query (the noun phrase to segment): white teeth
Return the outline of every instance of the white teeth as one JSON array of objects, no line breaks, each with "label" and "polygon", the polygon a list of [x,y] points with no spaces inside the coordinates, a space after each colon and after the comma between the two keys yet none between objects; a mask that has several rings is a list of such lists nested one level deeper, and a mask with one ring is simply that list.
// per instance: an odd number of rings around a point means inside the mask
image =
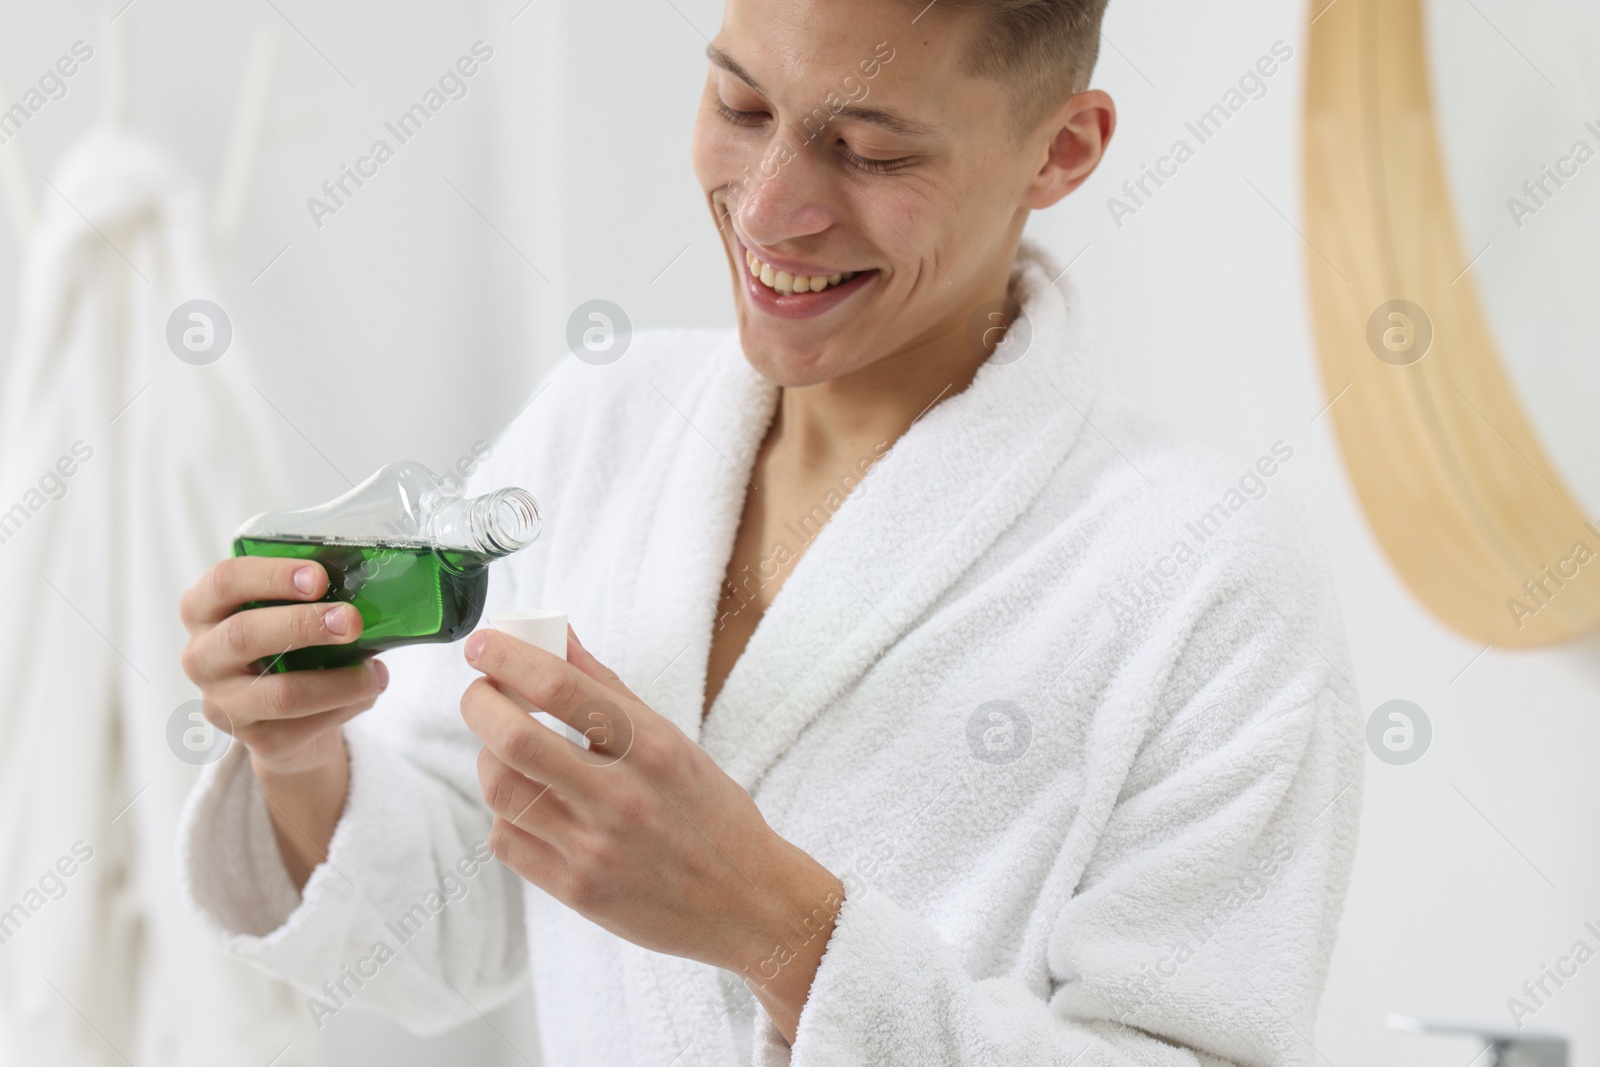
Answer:
[{"label": "white teeth", "polygon": [[846,272],[817,276],[794,275],[787,271],[778,270],[760,260],[755,254],[747,250],[746,259],[749,269],[761,282],[781,295],[801,294],[808,292],[819,292],[853,278],[856,272]]}]

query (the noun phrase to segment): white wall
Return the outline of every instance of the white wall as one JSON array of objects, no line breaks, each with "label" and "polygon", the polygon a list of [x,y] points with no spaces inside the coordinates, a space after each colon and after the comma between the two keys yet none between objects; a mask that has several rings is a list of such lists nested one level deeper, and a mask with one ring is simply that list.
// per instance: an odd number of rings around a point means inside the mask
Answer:
[{"label": "white wall", "polygon": [[[124,11],[133,34],[135,127],[157,141],[206,185],[214,188],[227,144],[252,34],[259,25],[273,22],[286,34],[285,62],[274,105],[278,134],[263,155],[241,234],[219,253],[238,350],[225,358],[250,360],[253,380],[283,413],[274,417],[299,504],[325,500],[392,458],[414,458],[442,467],[494,434],[526,393],[540,367],[530,343],[532,262],[549,264],[554,253],[528,223],[538,182],[528,144],[501,135],[513,95],[518,116],[530,112],[532,72],[548,69],[538,6],[511,23],[515,7],[484,2],[395,5],[372,0],[219,4],[195,0],[145,0]],[[98,54],[70,81],[67,95],[30,118],[22,139],[44,197],[53,196],[39,179],[98,114],[105,63],[95,2],[68,0],[45,5],[9,0],[0,5],[0,54],[14,90],[30,83],[78,38],[93,44]],[[527,997],[454,1034],[423,1041],[376,1017],[341,1011],[323,1030],[323,1060],[332,1067],[420,1067],[445,1062],[486,1065],[539,1063]],[[336,214],[316,228],[304,202],[369,147],[388,121],[419,98],[445,68],[481,38],[496,50],[461,98],[450,103]],[[14,327],[19,242],[11,218],[0,211],[0,334],[8,343]]]},{"label": "white wall", "polygon": [[[1422,1038],[1383,1027],[1389,1011],[1510,1028],[1506,999],[1583,935],[1583,920],[1600,918],[1600,855],[1593,846],[1600,782],[1593,769],[1600,746],[1600,639],[1534,654],[1487,651],[1443,628],[1406,593],[1369,532],[1337,456],[1314,370],[1304,278],[1321,264],[1286,220],[1299,219],[1299,113],[1307,13],[1300,5],[1253,0],[1203,6],[1156,0],[1135,5],[1112,0],[1105,36],[1119,48],[1104,50],[1099,80],[1121,103],[1123,128],[1103,170],[1071,202],[1036,220],[1035,230],[1068,256],[1092,245],[1074,272],[1093,292],[1116,386],[1151,412],[1246,461],[1281,436],[1297,448],[1286,487],[1312,509],[1335,567],[1366,711],[1393,697],[1418,702],[1435,724],[1433,749],[1414,766],[1394,767],[1369,759],[1359,854],[1315,1042],[1324,1064],[1461,1066],[1477,1051],[1469,1041]],[[1577,227],[1559,259],[1516,247],[1503,230],[1507,182],[1467,180],[1461,206],[1472,250],[1501,241],[1479,264],[1519,387],[1589,507],[1600,513],[1592,295],[1600,269],[1579,191],[1552,208],[1551,229]],[[1279,37],[1295,45],[1298,58],[1139,214],[1116,229],[1104,201]],[[1451,87],[1475,80],[1485,98],[1526,90],[1539,77],[1470,4],[1436,3]],[[1554,146],[1571,144],[1525,113],[1449,108],[1455,159],[1533,174]],[[1527,1024],[1569,1035],[1580,1067],[1600,1065],[1600,967],[1590,965]],[[1575,46],[1548,5],[1476,4],[1523,50],[1561,75],[1552,57]],[[1534,117],[1566,103],[1548,96],[1529,101]],[[1523,130],[1531,121],[1546,131],[1543,141]]]},{"label": "white wall", "polygon": [[[1335,450],[1313,359],[1305,282],[1308,253],[1296,230],[1300,204],[1299,119],[1308,10],[1281,0],[1231,0],[1227,5],[1111,0],[1098,82],[1118,99],[1123,124],[1102,171],[1066,203],[1032,220],[1031,231],[1055,248],[1092,295],[1113,383],[1149,412],[1247,463],[1281,437],[1296,449],[1284,486],[1312,509],[1334,564],[1366,709],[1400,696],[1424,706],[1436,729],[1432,752],[1407,768],[1369,761],[1360,850],[1315,1042],[1324,1064],[1461,1066],[1478,1050],[1468,1041],[1419,1037],[1385,1028],[1388,1012],[1509,1027],[1505,1000],[1580,937],[1583,919],[1600,919],[1600,857],[1593,845],[1600,780],[1592,771],[1600,746],[1600,638],[1542,653],[1487,652],[1438,625],[1406,592],[1369,533]],[[601,294],[624,305],[637,324],[731,323],[724,269],[689,166],[686,140],[705,36],[715,34],[717,4],[644,2],[566,7],[565,195],[549,209],[567,220],[574,299]],[[1552,220],[1576,231],[1559,258],[1529,249],[1478,263],[1519,387],[1574,488],[1600,514],[1600,463],[1592,414],[1600,392],[1595,369],[1592,290],[1600,271],[1576,195],[1569,216]],[[1254,101],[1136,216],[1114,225],[1105,201],[1281,38],[1297,55]],[[1486,93],[1533,78],[1515,51],[1468,5],[1437,3],[1452,87],[1473,79]],[[1569,1035],[1578,1067],[1600,1066],[1600,964],[1581,971],[1529,1024]],[[1450,125],[1479,120],[1477,147],[1449,146],[1474,174],[1492,158],[1512,173],[1535,172],[1546,147],[1523,138],[1508,161],[1504,134],[1527,119],[1504,111],[1487,131],[1471,100]],[[1478,4],[1526,52],[1556,53],[1572,44],[1548,5],[1539,20],[1506,0]],[[1480,250],[1504,215],[1505,183],[1485,181],[1462,206],[1468,243]],[[653,287],[647,280],[687,243],[692,250]],[[1577,263],[1579,238],[1589,240],[1590,256]]]},{"label": "white wall", "polygon": [[[1461,1067],[1474,1048],[1385,1030],[1388,1011],[1506,1026],[1505,1000],[1600,917],[1600,854],[1593,848],[1600,748],[1600,639],[1544,653],[1486,652],[1437,625],[1404,590],[1366,528],[1334,447],[1313,365],[1305,285],[1307,253],[1291,222],[1299,213],[1298,123],[1306,12],[1281,0],[1232,0],[1228,5],[1112,0],[1098,82],[1119,100],[1123,124],[1102,172],[1067,203],[1035,219],[1031,231],[1056,248],[1094,299],[1111,380],[1145,409],[1246,463],[1282,437],[1296,449],[1281,486],[1310,506],[1334,562],[1366,709],[1397,696],[1421,703],[1436,726],[1432,752],[1408,768],[1369,762],[1360,851],[1315,1044],[1325,1064]],[[688,129],[721,5],[712,0],[609,0],[602,4],[484,0],[452,5],[274,0],[293,23],[277,115],[307,119],[302,132],[269,148],[244,235],[226,254],[239,296],[231,310],[271,395],[294,425],[282,437],[306,500],[322,498],[391,457],[446,463],[516,410],[539,369],[561,348],[567,312],[598,296],[623,305],[637,326],[731,323],[728,278],[688,157]],[[251,27],[279,17],[272,6],[148,0],[135,6],[139,125],[210,182],[216,175]],[[1539,269],[1570,278],[1529,240],[1479,264],[1491,303],[1524,394],[1589,507],[1600,508],[1600,464],[1594,448],[1594,329],[1583,330],[1572,286],[1508,288]],[[319,232],[303,202],[478,37],[497,49],[466,99],[455,102]],[[1281,38],[1297,58],[1139,214],[1115,226],[1105,200]],[[492,1018],[519,1053],[486,1024],[429,1046],[343,1013],[330,1044],[330,1063],[436,1063],[536,1063],[523,1003]],[[96,27],[89,2],[4,3],[0,56],[18,83]],[[1533,77],[1471,6],[1440,0],[1458,69],[1487,82]],[[1589,965],[1534,1020],[1572,1037],[1579,1067],[1600,1067],[1600,964]],[[36,165],[47,165],[95,112],[97,86],[85,80],[27,130]],[[1508,0],[1476,3],[1527,54],[1544,61],[1568,45],[1551,17],[1541,22]],[[1511,189],[1498,179],[1463,183],[1461,211],[1474,249],[1494,239]],[[1505,175],[1534,173],[1550,145],[1534,138],[1450,147],[1476,175],[1492,157]],[[0,332],[14,320],[15,236],[0,220]],[[252,285],[249,280],[288,243],[290,250]],[[1517,322],[1545,331],[1527,344]]]}]

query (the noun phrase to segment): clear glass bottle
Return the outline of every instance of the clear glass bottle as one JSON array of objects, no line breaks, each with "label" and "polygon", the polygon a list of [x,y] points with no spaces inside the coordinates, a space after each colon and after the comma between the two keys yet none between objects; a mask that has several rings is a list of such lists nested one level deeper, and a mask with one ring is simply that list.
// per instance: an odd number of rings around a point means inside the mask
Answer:
[{"label": "clear glass bottle", "polygon": [[[479,622],[487,591],[489,563],[531,544],[538,537],[542,521],[535,499],[522,488],[506,488],[468,499],[420,463],[390,463],[342,496],[316,507],[262,513],[245,522],[235,533],[232,554],[306,559],[321,563],[330,578],[325,600],[353,603],[363,617],[363,632],[354,642],[296,649],[270,659],[265,666],[274,671],[350,666],[389,648],[424,642],[451,642],[466,636]],[[271,601],[248,603],[249,609],[293,602]]]}]

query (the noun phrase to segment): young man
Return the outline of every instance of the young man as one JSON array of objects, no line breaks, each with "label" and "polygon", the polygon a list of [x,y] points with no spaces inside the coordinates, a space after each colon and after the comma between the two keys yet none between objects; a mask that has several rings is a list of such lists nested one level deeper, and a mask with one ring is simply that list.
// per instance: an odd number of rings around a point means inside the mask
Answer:
[{"label": "young man", "polygon": [[[730,0],[710,57],[693,156],[733,272],[739,330],[642,333],[617,364],[564,361],[479,474],[479,485],[530,484],[549,512],[546,538],[498,566],[489,608],[564,606],[573,621],[566,661],[491,631],[346,670],[259,676],[254,662],[291,646],[354,640],[362,622],[351,608],[317,602],[327,576],[293,561],[239,558],[220,563],[185,596],[186,668],[241,743],[206,774],[184,826],[184,872],[194,904],[235,952],[303,985],[319,1021],[351,1004],[438,1031],[502,1002],[531,968],[550,1064],[1310,1064],[1313,1022],[1352,856],[1362,762],[1344,641],[1325,563],[1299,516],[1267,488],[1287,446],[1243,471],[1173,440],[1104,393],[1075,290],[1021,234],[1028,215],[1073,192],[1097,167],[1115,125],[1111,98],[1088,88],[1104,0],[998,0],[930,5],[892,0]],[[517,708],[510,692],[585,734],[583,749]],[[246,601],[309,602],[240,612]]]}]

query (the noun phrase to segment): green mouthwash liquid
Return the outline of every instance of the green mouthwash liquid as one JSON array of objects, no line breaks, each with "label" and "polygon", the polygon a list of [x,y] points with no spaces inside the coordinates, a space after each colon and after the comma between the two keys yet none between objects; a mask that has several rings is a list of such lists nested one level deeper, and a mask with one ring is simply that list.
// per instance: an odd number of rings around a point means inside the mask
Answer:
[{"label": "green mouthwash liquid", "polygon": [[[455,641],[467,635],[478,623],[486,600],[490,554],[413,544],[358,544],[302,539],[276,539],[237,537],[232,554],[313,560],[325,567],[330,585],[322,601],[345,601],[355,606],[363,619],[363,634],[354,642],[294,649],[267,661],[267,670],[279,671],[351,666],[387,649],[415,643]],[[247,603],[248,608],[290,604],[291,600]]]}]

